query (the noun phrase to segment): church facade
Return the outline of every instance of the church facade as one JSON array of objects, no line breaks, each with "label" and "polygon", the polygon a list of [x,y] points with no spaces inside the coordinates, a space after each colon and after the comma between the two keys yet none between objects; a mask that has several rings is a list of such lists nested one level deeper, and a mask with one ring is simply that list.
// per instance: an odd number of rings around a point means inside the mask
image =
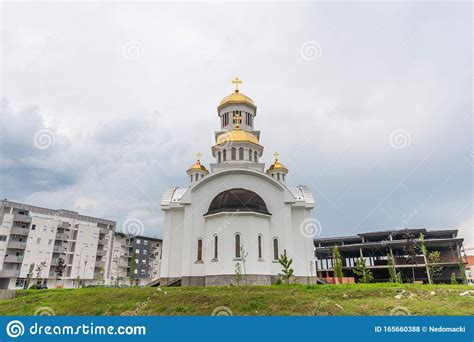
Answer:
[{"label": "church facade", "polygon": [[315,283],[316,276],[313,238],[302,231],[302,224],[311,218],[311,211],[314,207],[314,197],[307,187],[286,185],[288,170],[280,161],[276,153],[274,163],[267,169],[261,160],[264,148],[260,143],[260,132],[254,129],[257,108],[253,100],[239,91],[240,80],[235,78],[235,91],[221,101],[217,109],[221,129],[215,133],[215,143],[211,150],[215,162],[211,164],[209,170],[202,164],[198,155],[197,160],[187,171],[189,182],[188,187],[176,187],[167,189],[162,198],[161,207],[164,212],[163,246],[160,281],[162,285],[179,284],[183,286],[206,285],[227,285],[236,283],[236,274],[241,273],[241,283],[257,285],[268,285],[276,282],[282,269],[278,259],[284,250],[293,261],[294,277],[301,283]]}]

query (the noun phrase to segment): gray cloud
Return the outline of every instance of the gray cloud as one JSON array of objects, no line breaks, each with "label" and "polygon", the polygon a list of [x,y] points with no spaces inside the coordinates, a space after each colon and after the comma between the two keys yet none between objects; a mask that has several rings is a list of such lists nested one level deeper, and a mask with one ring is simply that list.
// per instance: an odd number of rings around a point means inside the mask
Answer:
[{"label": "gray cloud", "polygon": [[[471,21],[469,4],[427,3],[362,3],[236,4],[99,4],[7,3],[3,9],[3,96],[10,101],[12,109],[3,111],[1,164],[2,194],[10,198],[43,206],[62,207],[121,221],[133,215],[144,221],[146,233],[161,235],[160,197],[167,186],[187,185],[186,169],[200,150],[204,162],[209,164],[213,130],[218,129],[216,107],[220,99],[232,91],[230,80],[237,75],[243,79],[242,91],[255,99],[258,107],[256,126],[262,133],[266,161],[271,163],[273,151],[280,151],[282,160],[290,170],[289,183],[308,185],[316,195],[317,205],[314,214],[322,223],[324,236],[392,228],[404,224],[415,227],[438,228],[472,227]],[[40,150],[32,144],[34,133],[43,128],[53,131],[56,139],[53,148]],[[409,145],[398,150],[390,145],[390,135],[399,128],[408,133]],[[302,58],[301,45],[315,41],[320,46],[320,56],[314,59]],[[126,58],[123,46],[132,41],[140,51],[136,58]]]}]

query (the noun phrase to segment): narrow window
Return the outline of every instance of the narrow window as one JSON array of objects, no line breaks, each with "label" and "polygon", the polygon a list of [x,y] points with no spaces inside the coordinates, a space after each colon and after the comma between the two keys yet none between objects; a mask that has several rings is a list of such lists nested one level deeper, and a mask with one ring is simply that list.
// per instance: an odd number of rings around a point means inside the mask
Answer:
[{"label": "narrow window", "polygon": [[249,149],[249,161],[252,161],[252,151],[253,150]]},{"label": "narrow window", "polygon": [[257,160],[258,156],[257,151],[254,151],[254,161],[257,162]]},{"label": "narrow window", "polygon": [[260,234],[258,237],[258,258],[261,259],[262,259],[262,237]]},{"label": "narrow window", "polygon": [[197,261],[202,261],[202,240],[200,239],[198,239],[197,246]]},{"label": "narrow window", "polygon": [[274,258],[274,260],[278,260],[279,258],[278,244],[278,240],[276,238],[274,239],[273,240]]},{"label": "narrow window", "polygon": [[236,148],[232,148],[231,151],[231,160],[236,160]]},{"label": "narrow window", "polygon": [[195,174],[195,181],[198,181],[198,174]]},{"label": "narrow window", "polygon": [[222,156],[220,150],[218,153],[218,163],[221,163]]},{"label": "narrow window", "polygon": [[218,257],[218,237],[216,234],[214,237],[214,259],[217,259]]},{"label": "narrow window", "polygon": [[280,180],[280,173],[277,173],[277,180]]},{"label": "narrow window", "polygon": [[226,159],[226,151],[224,148],[223,153],[223,160],[225,163]]},{"label": "narrow window", "polygon": [[236,234],[235,237],[235,256],[236,258],[240,258],[241,254],[240,255],[241,249],[240,234]]},{"label": "narrow window", "polygon": [[239,150],[239,160],[243,160],[244,158],[244,151],[243,147],[240,147]]}]

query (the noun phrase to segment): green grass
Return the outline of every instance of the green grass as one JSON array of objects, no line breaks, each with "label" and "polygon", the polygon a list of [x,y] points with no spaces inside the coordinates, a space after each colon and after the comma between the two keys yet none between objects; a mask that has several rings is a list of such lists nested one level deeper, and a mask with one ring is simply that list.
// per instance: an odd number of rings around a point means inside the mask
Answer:
[{"label": "green grass", "polygon": [[[217,307],[227,307],[235,315],[390,315],[391,310],[400,307],[406,308],[413,315],[474,315],[474,296],[459,296],[462,292],[474,289],[468,286],[448,285],[350,284],[352,285],[295,285],[232,287],[179,287],[156,289],[158,288],[93,288],[71,289],[33,290],[17,291],[15,299],[0,301],[0,315],[33,315],[40,307],[48,307],[57,315],[210,315]],[[395,298],[398,294],[402,298]]]}]

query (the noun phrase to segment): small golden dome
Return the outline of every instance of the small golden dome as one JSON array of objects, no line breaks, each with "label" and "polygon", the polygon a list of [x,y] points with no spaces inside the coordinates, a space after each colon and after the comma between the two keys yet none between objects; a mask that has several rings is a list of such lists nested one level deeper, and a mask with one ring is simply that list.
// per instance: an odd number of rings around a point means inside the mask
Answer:
[{"label": "small golden dome", "polygon": [[201,164],[200,161],[201,154],[199,153],[197,153],[196,156],[197,160],[196,161],[188,170],[188,172],[191,171],[197,171],[195,170],[206,171],[207,173],[207,170],[204,165]]},{"label": "small golden dome", "polygon": [[252,133],[246,131],[238,128],[235,128],[225,133],[221,134],[217,137],[216,146],[222,144],[232,142],[248,142],[260,146],[259,140],[258,140],[257,136]]},{"label": "small golden dome", "polygon": [[198,170],[207,171],[207,170],[204,165],[201,165],[199,160],[198,162],[197,160],[197,162],[193,164],[190,168],[190,170]]},{"label": "small golden dome", "polygon": [[267,173],[271,171],[277,171],[288,172],[288,170],[283,164],[279,162],[279,154],[277,153],[275,153],[275,160],[273,164],[271,165],[267,171]]}]

